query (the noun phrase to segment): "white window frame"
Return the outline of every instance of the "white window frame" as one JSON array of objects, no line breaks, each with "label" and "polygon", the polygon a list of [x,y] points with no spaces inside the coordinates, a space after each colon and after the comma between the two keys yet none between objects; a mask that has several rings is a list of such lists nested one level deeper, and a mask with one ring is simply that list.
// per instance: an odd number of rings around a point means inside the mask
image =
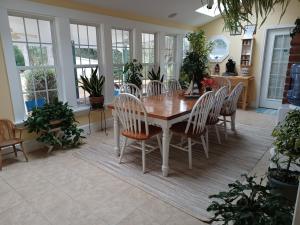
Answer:
[{"label": "white window frame", "polygon": [[[123,31],[128,31],[129,33],[129,63],[133,58],[133,38],[133,33],[131,29],[116,27],[111,27],[111,40],[112,38],[112,31],[115,30],[122,30],[122,37],[123,35]],[[124,70],[124,67],[126,63],[120,64],[114,64],[113,59],[113,50],[118,48],[117,44],[115,45],[112,44],[112,50],[111,48],[112,56],[112,73],[114,85],[116,82],[119,86],[123,84],[124,82],[123,76],[124,77],[123,71],[122,74],[122,79],[119,78],[117,83],[116,81],[115,83],[114,67],[117,67],[122,68],[122,71]],[[123,43],[124,42],[124,38],[122,38]]]},{"label": "white window frame", "polygon": [[[87,105],[89,103],[86,94],[85,90],[84,93],[84,97],[82,98],[77,97],[77,94],[79,97],[78,90],[78,81],[75,72],[76,69],[80,68],[84,69],[88,68],[92,68],[95,69],[98,65],[98,75],[102,75],[102,58],[101,39],[101,34],[99,26],[96,24],[87,23],[81,22],[75,20],[71,20],[70,23],[70,35],[71,33],[71,25],[76,25],[77,27],[78,39],[79,43],[73,45],[78,45],[80,48],[81,44],[80,43],[79,30],[78,26],[80,25],[85,26],[91,26],[96,28],[96,37],[97,57],[98,63],[96,64],[83,64],[77,65],[75,61],[74,66],[74,70],[75,86],[75,90],[77,102],[78,105],[85,104]],[[88,40],[88,45],[83,45],[90,47],[89,42],[89,38]],[[72,53],[72,57],[74,57],[73,54],[73,50]],[[87,31],[87,36],[88,34],[88,29]],[[71,37],[71,41],[72,43],[72,39]]]},{"label": "white window frame", "polygon": [[[173,34],[168,34],[164,36],[164,59],[165,61],[165,56],[169,53],[167,52],[173,51],[173,61],[171,62],[164,62],[165,66],[164,71],[165,69],[166,74],[164,75],[166,76],[165,81],[169,80],[170,79],[176,79],[177,75],[177,64],[178,66],[177,57],[178,53],[177,52],[177,36]],[[166,48],[169,46],[166,46],[166,37],[172,37],[173,39],[173,49],[169,48]],[[167,73],[167,69],[169,65],[173,65],[173,74],[169,74]]]},{"label": "white window frame", "polygon": [[[156,71],[158,69],[157,66],[157,34],[154,32],[150,32],[144,31],[140,33],[141,37],[141,57],[141,63],[143,66],[143,68],[148,67],[148,69],[146,72],[144,69],[143,74],[143,88],[144,92],[146,91],[147,81],[149,81],[148,76],[148,71],[152,69],[153,67]],[[154,35],[154,48],[143,48],[142,41],[143,40],[142,37],[143,34],[147,34]],[[148,50],[152,49],[154,50],[154,54],[153,63],[144,63],[143,60],[144,60],[143,55],[143,49],[147,49]]]},{"label": "white window frame", "polygon": [[[49,95],[48,91],[56,91],[58,99],[60,100],[60,92],[58,74],[58,64],[56,59],[57,57],[57,49],[56,35],[54,27],[54,18],[44,16],[36,15],[29,15],[24,13],[12,12],[8,11],[6,15],[7,15],[7,20],[9,29],[10,29],[9,16],[18,17],[22,18],[23,22],[25,38],[25,41],[13,41],[11,36],[11,32],[9,32],[10,42],[10,46],[13,52],[13,62],[17,72],[17,79],[14,81],[18,83],[19,88],[15,90],[18,91],[20,96],[21,96],[22,104],[19,98],[19,106],[18,108],[19,112],[14,109],[15,119],[19,122],[20,118],[26,119],[28,115],[26,109],[25,100],[23,96],[25,93],[22,88],[21,81],[20,70],[31,70],[36,68],[45,69],[54,69],[55,73],[56,85],[56,89],[48,89],[46,81],[45,83],[46,89],[44,90],[34,91],[35,99],[36,101],[36,93],[41,92],[46,92],[47,96],[47,102],[49,102]],[[48,44],[50,43],[36,42],[28,42],[27,37],[27,33],[25,25],[25,18],[37,20],[44,20],[50,22],[51,36],[52,41],[51,43],[52,47],[53,61],[53,65],[27,66],[17,66],[15,60],[15,56],[13,48],[13,43],[19,43],[26,44],[26,48],[29,57],[29,44],[38,44],[40,47],[44,44]],[[40,38],[40,29],[37,25],[39,38]],[[12,84],[16,86],[16,83]],[[22,110],[19,109],[22,107]],[[13,104],[14,106],[14,99]]]}]

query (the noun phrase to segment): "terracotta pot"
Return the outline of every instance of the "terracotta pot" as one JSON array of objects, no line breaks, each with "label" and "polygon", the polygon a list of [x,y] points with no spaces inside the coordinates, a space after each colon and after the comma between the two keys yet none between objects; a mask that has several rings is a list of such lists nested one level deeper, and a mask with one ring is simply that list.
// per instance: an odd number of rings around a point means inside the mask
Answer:
[{"label": "terracotta pot", "polygon": [[93,109],[98,109],[103,107],[104,101],[104,97],[103,95],[99,97],[92,97],[90,96],[89,98],[90,104]]}]

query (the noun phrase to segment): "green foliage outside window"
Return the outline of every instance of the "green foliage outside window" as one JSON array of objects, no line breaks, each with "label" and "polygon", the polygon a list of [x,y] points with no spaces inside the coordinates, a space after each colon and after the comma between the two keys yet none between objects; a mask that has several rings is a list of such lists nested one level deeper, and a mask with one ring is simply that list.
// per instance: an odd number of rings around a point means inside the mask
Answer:
[{"label": "green foliage outside window", "polygon": [[25,60],[22,52],[19,48],[19,47],[14,45],[13,47],[15,56],[16,64],[18,66],[25,66]]}]

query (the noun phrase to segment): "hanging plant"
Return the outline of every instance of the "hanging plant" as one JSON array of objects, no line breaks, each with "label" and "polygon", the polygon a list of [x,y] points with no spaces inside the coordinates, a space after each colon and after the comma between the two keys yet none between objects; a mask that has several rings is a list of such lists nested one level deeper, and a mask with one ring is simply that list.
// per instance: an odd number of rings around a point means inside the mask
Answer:
[{"label": "hanging plant", "polygon": [[256,26],[262,26],[271,12],[276,8],[279,7],[281,8],[281,13],[279,18],[279,22],[285,13],[288,6],[291,0],[217,0],[218,7],[224,20],[224,29],[232,33],[238,33],[242,30],[244,30],[246,25],[252,24]]}]

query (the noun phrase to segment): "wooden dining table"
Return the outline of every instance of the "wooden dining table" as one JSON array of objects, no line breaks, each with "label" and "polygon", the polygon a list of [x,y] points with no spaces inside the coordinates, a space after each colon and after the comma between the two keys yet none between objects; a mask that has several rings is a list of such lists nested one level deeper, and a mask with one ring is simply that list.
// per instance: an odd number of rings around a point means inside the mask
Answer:
[{"label": "wooden dining table", "polygon": [[[146,97],[142,97],[141,100],[143,103],[147,112],[148,123],[158,126],[162,128],[162,172],[163,176],[168,176],[169,166],[169,149],[170,127],[174,124],[182,121],[188,118],[193,107],[197,100],[197,98],[188,98],[181,95],[177,92],[161,95]],[[114,132],[115,150],[118,157],[120,154],[120,123],[118,118],[114,110],[114,104],[107,105],[112,111],[113,116],[114,120]]]}]

